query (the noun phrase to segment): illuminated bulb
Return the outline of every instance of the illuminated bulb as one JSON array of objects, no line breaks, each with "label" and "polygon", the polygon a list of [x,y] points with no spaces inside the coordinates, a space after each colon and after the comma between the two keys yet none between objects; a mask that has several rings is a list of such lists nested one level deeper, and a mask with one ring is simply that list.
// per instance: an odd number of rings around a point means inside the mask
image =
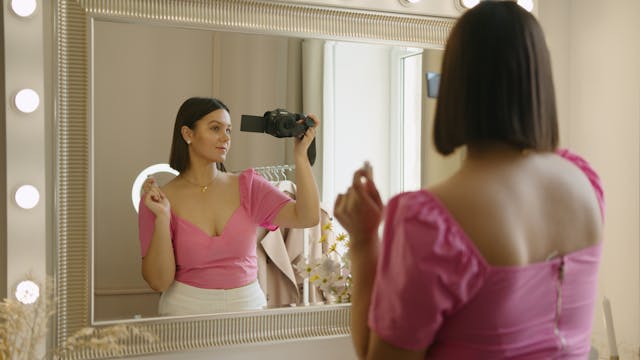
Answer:
[{"label": "illuminated bulb", "polygon": [[37,0],[11,0],[11,8],[15,14],[21,17],[28,17],[32,15],[35,11],[37,7]]},{"label": "illuminated bulb", "polygon": [[523,8],[529,12],[531,12],[533,9],[534,5],[533,0],[517,0],[518,5],[519,5]]},{"label": "illuminated bulb", "polygon": [[30,113],[34,111],[38,108],[39,104],[39,97],[36,91],[32,89],[21,89],[16,95],[14,101],[16,108],[20,111],[24,113]]},{"label": "illuminated bulb", "polygon": [[178,177],[179,173],[178,172],[165,163],[161,164],[155,164],[148,167],[141,171],[133,183],[131,195],[134,208],[137,212],[139,211],[140,193],[142,189],[142,186],[148,176],[152,175],[156,173],[163,172],[170,173]]},{"label": "illuminated bulb", "polygon": [[462,5],[466,8],[471,8],[479,4],[480,0],[462,0]]},{"label": "illuminated bulb", "polygon": [[40,196],[38,190],[34,186],[30,185],[23,185],[16,191],[15,196],[15,200],[18,205],[19,206],[24,209],[31,209],[37,205],[39,201]]},{"label": "illuminated bulb", "polygon": [[15,293],[16,299],[20,302],[24,304],[33,304],[38,299],[39,295],[39,289],[38,285],[34,282],[29,280],[26,280],[19,283],[16,289]]}]

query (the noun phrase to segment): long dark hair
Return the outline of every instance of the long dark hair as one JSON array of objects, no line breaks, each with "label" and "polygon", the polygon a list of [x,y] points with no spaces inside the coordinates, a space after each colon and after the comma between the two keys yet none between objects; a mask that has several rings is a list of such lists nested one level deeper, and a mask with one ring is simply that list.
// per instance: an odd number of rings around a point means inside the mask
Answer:
[{"label": "long dark hair", "polygon": [[541,26],[533,16],[512,1],[485,1],[465,13],[453,28],[446,45],[434,124],[434,140],[437,151],[444,155],[450,154],[459,146],[477,143],[496,141],[510,144],[517,148],[547,151],[555,150],[558,142],[558,129],[555,97],[549,53]]},{"label": "long dark hair", "polygon": [[[190,162],[188,146],[181,134],[181,130],[182,126],[186,126],[193,130],[196,122],[208,114],[219,109],[223,109],[230,112],[228,107],[219,100],[214,98],[192,97],[183,102],[178,111],[174,127],[169,163],[171,167],[181,173],[188,168]],[[223,162],[216,164],[217,169],[226,172]]]}]

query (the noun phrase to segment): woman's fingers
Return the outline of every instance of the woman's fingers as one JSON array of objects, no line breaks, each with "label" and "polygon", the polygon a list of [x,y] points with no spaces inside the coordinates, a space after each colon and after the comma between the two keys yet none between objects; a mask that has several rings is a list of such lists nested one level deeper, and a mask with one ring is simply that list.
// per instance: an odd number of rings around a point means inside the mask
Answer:
[{"label": "woman's fingers", "polygon": [[151,190],[155,184],[155,180],[151,175],[150,177],[149,175],[143,184],[142,188],[144,193],[145,193]]},{"label": "woman's fingers", "polygon": [[143,184],[143,193],[149,193],[151,197],[151,199],[157,202],[162,200],[166,197],[165,196],[157,184],[155,179],[151,176],[149,176],[145,181]]},{"label": "woman's fingers", "polygon": [[320,124],[320,120],[313,114],[309,114],[306,116],[310,118],[314,121],[314,124],[313,128],[317,128]]},{"label": "woman's fingers", "polygon": [[372,170],[369,164],[365,163],[363,167],[354,172],[354,176],[352,182],[352,187],[357,189],[358,193],[362,196],[364,201],[365,201],[375,208],[380,209],[383,207],[382,201],[379,194],[372,177]]}]

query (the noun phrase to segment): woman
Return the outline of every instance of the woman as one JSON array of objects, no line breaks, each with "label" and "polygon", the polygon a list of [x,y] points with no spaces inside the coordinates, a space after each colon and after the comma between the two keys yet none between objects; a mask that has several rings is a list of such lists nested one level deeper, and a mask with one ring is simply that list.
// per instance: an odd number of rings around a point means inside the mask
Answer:
[{"label": "woman", "polygon": [[[464,145],[467,154],[460,169],[448,179],[428,189],[400,194],[391,199],[384,210],[368,165],[355,172],[351,188],[336,199],[335,216],[350,234],[353,284],[352,335],[358,357],[370,359],[584,359],[588,356],[602,235],[603,193],[598,176],[582,158],[566,150],[557,151],[558,133],[550,60],[542,31],[535,18],[511,1],[486,1],[465,13],[453,28],[445,50],[434,128],[436,150],[445,155]],[[378,238],[378,228],[383,216],[385,224],[381,244]]]},{"label": "woman", "polygon": [[296,201],[274,187],[250,168],[237,175],[226,172],[223,163],[230,148],[232,126],[228,107],[218,100],[209,98],[190,98],[183,103],[178,112],[174,128],[169,165],[181,174],[160,189],[152,179],[144,185],[147,189],[141,200],[139,224],[142,258],[142,273],[145,280],[154,290],[163,292],[159,305],[160,315],[182,315],[260,309],[266,305],[266,299],[257,282],[256,229],[259,225],[274,231],[279,226],[291,228],[311,227],[319,222],[319,205],[318,192],[307,155],[307,149],[314,137],[319,121],[314,115],[308,115],[315,123],[300,139],[296,139],[294,148],[297,186]]}]

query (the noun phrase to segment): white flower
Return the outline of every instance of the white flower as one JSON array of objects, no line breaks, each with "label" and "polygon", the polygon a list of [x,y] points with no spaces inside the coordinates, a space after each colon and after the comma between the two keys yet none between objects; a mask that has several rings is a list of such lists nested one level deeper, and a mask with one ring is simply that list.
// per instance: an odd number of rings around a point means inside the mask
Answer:
[{"label": "white flower", "polygon": [[[309,279],[310,283],[318,287],[324,294],[326,300],[330,302],[336,301],[341,302],[349,302],[351,295],[351,263],[349,255],[349,241],[347,233],[341,233],[335,238],[335,242],[328,244],[327,253],[316,259],[300,259],[294,266],[296,271],[301,278]],[[326,243],[329,238],[325,232],[333,230],[331,223],[323,225],[322,232],[321,243]]]},{"label": "white flower", "polygon": [[321,277],[325,277],[329,278],[334,274],[340,272],[340,263],[332,258],[327,256],[328,257],[324,257],[317,268],[318,273]]},{"label": "white flower", "polygon": [[315,261],[307,261],[306,259],[302,258],[294,265],[295,269],[301,277],[305,279],[310,277],[314,270],[318,265]]}]

